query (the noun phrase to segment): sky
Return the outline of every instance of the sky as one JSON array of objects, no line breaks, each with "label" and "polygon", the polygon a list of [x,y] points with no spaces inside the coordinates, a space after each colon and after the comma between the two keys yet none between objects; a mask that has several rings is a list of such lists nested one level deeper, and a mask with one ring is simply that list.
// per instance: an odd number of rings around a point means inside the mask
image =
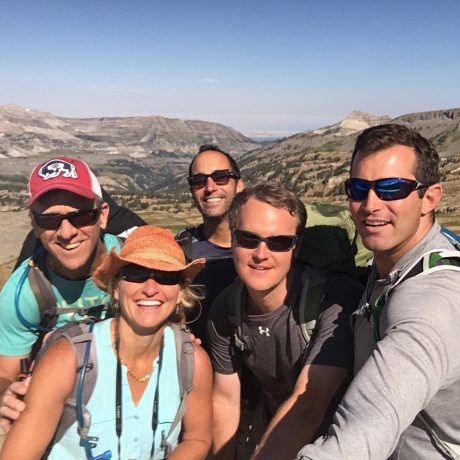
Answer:
[{"label": "sky", "polygon": [[231,0],[32,0],[0,0],[0,105],[12,103],[29,108],[48,111],[58,116],[83,117],[159,115],[168,117],[206,120],[230,126],[250,136],[279,136],[337,123],[354,110],[392,116],[415,112],[460,107],[460,0],[348,0]]}]

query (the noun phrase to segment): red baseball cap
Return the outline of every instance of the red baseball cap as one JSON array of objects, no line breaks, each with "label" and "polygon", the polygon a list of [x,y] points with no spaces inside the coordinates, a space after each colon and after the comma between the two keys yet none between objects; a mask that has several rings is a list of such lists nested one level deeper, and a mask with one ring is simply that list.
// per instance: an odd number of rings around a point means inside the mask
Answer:
[{"label": "red baseball cap", "polygon": [[88,199],[102,198],[102,193],[100,185],[96,177],[85,162],[78,159],[66,157],[58,157],[49,160],[35,167],[31,174],[29,181],[29,207],[40,197],[44,194],[52,190],[65,190],[71,192]]}]

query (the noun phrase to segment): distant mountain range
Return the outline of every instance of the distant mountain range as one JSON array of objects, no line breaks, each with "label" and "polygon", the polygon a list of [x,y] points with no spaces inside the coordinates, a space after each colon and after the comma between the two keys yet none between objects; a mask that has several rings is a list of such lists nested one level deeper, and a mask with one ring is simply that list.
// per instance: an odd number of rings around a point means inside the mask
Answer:
[{"label": "distant mountain range", "polygon": [[149,117],[69,118],[58,117],[46,112],[9,105],[0,107],[0,205],[12,199],[11,191],[24,192],[30,170],[40,160],[58,154],[67,154],[85,159],[94,169],[104,186],[115,192],[146,193],[154,194],[163,191],[174,193],[186,190],[185,176],[191,157],[203,143],[215,143],[238,158],[246,183],[271,180],[284,181],[305,200],[344,202],[342,184],[348,172],[350,154],[358,133],[367,127],[391,121],[405,124],[415,128],[434,142],[443,158],[445,180],[453,188],[446,187],[447,203],[455,204],[455,195],[460,189],[460,108],[408,114],[393,118],[354,111],[343,120],[333,125],[296,134],[269,144],[260,144],[229,127],[204,121],[173,119],[156,116]]}]

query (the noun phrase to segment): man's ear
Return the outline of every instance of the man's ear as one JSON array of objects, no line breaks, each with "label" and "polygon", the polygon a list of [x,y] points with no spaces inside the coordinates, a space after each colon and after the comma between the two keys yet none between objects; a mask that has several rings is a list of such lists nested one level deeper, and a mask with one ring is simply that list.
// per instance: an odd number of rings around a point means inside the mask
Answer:
[{"label": "man's ear", "polygon": [[109,207],[108,203],[104,202],[103,202],[101,206],[101,213],[99,219],[100,230],[105,230],[107,227],[109,212]]},{"label": "man's ear", "polygon": [[236,189],[237,193],[241,192],[244,188],[244,182],[242,178],[238,179],[237,183],[237,187]]},{"label": "man's ear", "polygon": [[422,207],[422,216],[432,213],[438,205],[441,199],[442,195],[442,188],[441,184],[437,183],[432,185],[428,187],[422,199],[423,200]]}]

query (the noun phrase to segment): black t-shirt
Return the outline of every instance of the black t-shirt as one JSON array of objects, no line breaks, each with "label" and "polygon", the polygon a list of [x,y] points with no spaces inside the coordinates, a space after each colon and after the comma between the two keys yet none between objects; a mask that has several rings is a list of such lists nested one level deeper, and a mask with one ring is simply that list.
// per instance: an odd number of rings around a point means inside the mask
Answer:
[{"label": "black t-shirt", "polygon": [[302,287],[300,275],[296,273],[294,284],[284,304],[273,312],[257,315],[247,315],[243,308],[242,327],[242,335],[248,349],[242,352],[235,346],[233,338],[233,329],[228,316],[230,287],[221,293],[216,299],[210,311],[208,323],[208,333],[209,349],[214,371],[223,374],[231,374],[249,368],[261,387],[267,402],[267,406],[272,416],[283,401],[291,394],[301,369],[306,364],[328,365],[353,370],[353,335],[349,320],[359,301],[362,293],[362,285],[347,275],[330,275],[325,288],[325,294],[312,338],[307,348],[299,324],[297,309],[298,298]]},{"label": "black t-shirt", "polygon": [[206,328],[206,324],[209,311],[214,300],[224,289],[232,283],[236,276],[236,272],[233,261],[233,256],[231,248],[218,246],[207,240],[203,233],[203,225],[186,229],[178,233],[176,238],[183,248],[188,258],[192,260],[202,257],[206,258],[206,265],[193,281],[193,284],[203,286],[205,296],[201,303],[201,313],[199,307],[194,308],[193,310],[187,313],[187,320],[192,321],[189,325],[192,332],[202,340],[203,347],[208,350],[208,344]]}]

